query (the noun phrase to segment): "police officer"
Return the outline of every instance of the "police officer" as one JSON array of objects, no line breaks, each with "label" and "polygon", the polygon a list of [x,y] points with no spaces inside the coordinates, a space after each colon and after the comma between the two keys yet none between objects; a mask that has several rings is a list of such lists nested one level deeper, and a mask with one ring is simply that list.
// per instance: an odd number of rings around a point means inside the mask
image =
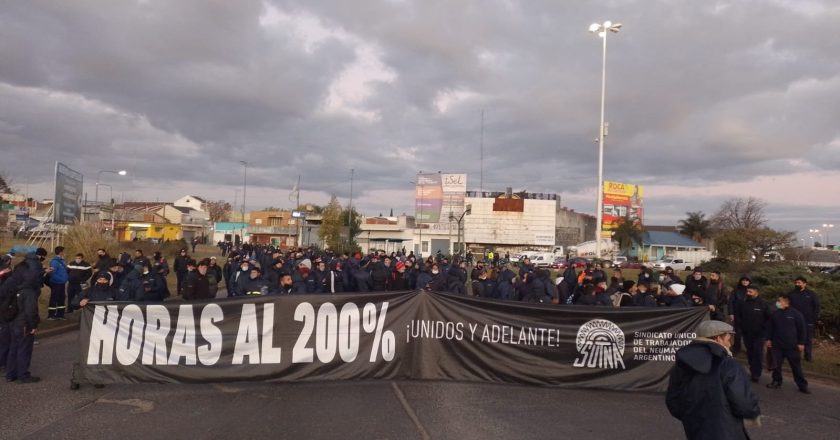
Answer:
[{"label": "police officer", "polygon": [[209,262],[203,259],[198,265],[197,270],[189,272],[182,285],[181,297],[186,300],[209,299],[215,298],[215,294],[211,294],[210,287],[211,282],[208,276],[208,270]]},{"label": "police officer", "polygon": [[29,370],[34,343],[34,338],[37,333],[40,320],[38,312],[38,298],[44,279],[44,271],[42,263],[48,253],[42,248],[38,248],[35,253],[27,255],[25,261],[26,267],[17,296],[18,306],[18,313],[9,324],[10,339],[6,365],[6,382],[32,383],[39,382],[39,378],[31,375]]},{"label": "police officer", "polygon": [[758,382],[762,372],[762,364],[764,357],[765,338],[771,316],[769,305],[759,296],[759,288],[753,284],[747,287],[745,300],[736,303],[735,318],[740,324],[750,368],[752,382]]},{"label": "police officer", "polygon": [[807,281],[805,277],[800,276],[795,279],[795,287],[793,291],[789,293],[791,307],[797,310],[803,315],[806,325],[806,336],[804,352],[804,359],[809,362],[812,361],[812,340],[814,336],[814,329],[820,313],[820,307],[819,300],[816,294],[807,288]]},{"label": "police officer", "polygon": [[786,358],[792,371],[796,385],[801,393],[810,394],[808,383],[804,376],[801,365],[801,354],[805,348],[806,336],[805,319],[800,312],[790,306],[790,296],[786,294],[781,294],[776,303],[777,310],[772,314],[768,329],[767,346],[771,349],[773,364],[772,382],[766,386],[772,389],[779,389],[782,384],[782,363]]},{"label": "police officer", "polygon": [[93,269],[91,265],[84,260],[84,255],[80,253],[75,255],[74,260],[67,265],[68,275],[68,283],[67,290],[68,304],[72,305],[67,309],[67,313],[72,312],[74,306],[78,301],[78,295],[80,295],[83,289],[88,287],[88,284],[93,273]]},{"label": "police officer", "polygon": [[267,295],[269,290],[268,284],[261,276],[261,270],[259,267],[253,266],[250,270],[248,277],[242,285],[242,294],[247,296],[258,295]]}]

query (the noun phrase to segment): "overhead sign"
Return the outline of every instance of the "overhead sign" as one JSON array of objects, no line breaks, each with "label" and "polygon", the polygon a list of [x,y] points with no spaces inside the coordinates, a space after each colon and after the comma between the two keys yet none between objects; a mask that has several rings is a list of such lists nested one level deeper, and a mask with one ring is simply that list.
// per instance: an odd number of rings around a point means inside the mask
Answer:
[{"label": "overhead sign", "polygon": [[467,174],[418,174],[416,182],[416,205],[415,214],[416,222],[430,225],[427,229],[448,231],[451,227],[450,215],[459,216],[464,212],[464,205],[467,178]]},{"label": "overhead sign", "polygon": [[82,174],[74,170],[59,162],[56,161],[54,209],[54,217],[53,221],[57,224],[62,224],[67,225],[72,224],[80,220],[82,196],[83,190],[83,178]]},{"label": "overhead sign", "polygon": [[290,295],[210,301],[151,304],[107,303],[89,304],[84,310],[80,326],[79,367],[75,381],[91,383],[273,381],[278,382],[409,379],[507,383],[636,391],[665,391],[676,350],[694,340],[696,326],[709,316],[705,308],[645,308],[621,309],[590,307],[523,304],[419,291],[378,294]]},{"label": "overhead sign", "polygon": [[608,181],[604,181],[603,194],[602,229],[602,238],[611,238],[613,232],[622,219],[643,225],[643,208],[642,204],[644,193],[643,186],[639,185]]}]

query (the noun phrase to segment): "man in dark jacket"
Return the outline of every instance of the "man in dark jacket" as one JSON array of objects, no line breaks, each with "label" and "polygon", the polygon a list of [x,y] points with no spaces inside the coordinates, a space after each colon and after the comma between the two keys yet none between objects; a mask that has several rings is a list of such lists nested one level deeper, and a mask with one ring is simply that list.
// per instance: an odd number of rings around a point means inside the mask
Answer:
[{"label": "man in dark jacket", "polygon": [[767,332],[771,313],[769,306],[759,295],[759,290],[757,286],[752,285],[747,288],[747,294],[745,300],[739,303],[735,311],[735,319],[740,323],[750,369],[751,378],[752,382],[758,382],[762,372],[762,365],[764,358],[765,337]]},{"label": "man in dark jacket", "polygon": [[634,305],[641,307],[657,307],[656,299],[653,294],[650,290],[650,284],[646,281],[640,281],[636,286],[638,291],[634,297]]},{"label": "man in dark jacket", "polygon": [[686,287],[685,294],[689,297],[696,295],[705,299],[705,294],[708,283],[708,279],[704,276],[702,268],[695,268],[691,276],[686,278],[685,283]]},{"label": "man in dark jacket", "polygon": [[91,265],[84,260],[84,255],[80,253],[67,265],[68,275],[68,281],[67,290],[68,304],[67,313],[70,313],[78,302],[77,298],[81,293],[83,289],[83,284],[86,289],[94,270]]},{"label": "man in dark jacket", "polygon": [[766,386],[772,389],[779,389],[782,384],[782,364],[786,358],[791,368],[794,380],[800,392],[810,394],[807,381],[804,376],[801,365],[801,354],[805,349],[806,336],[805,319],[799,311],[791,307],[790,295],[784,294],[777,299],[776,306],[777,310],[771,315],[767,335],[767,347],[771,349],[773,365],[772,382]]},{"label": "man in dark jacket", "polygon": [[254,266],[250,270],[247,280],[246,279],[242,285],[242,293],[247,296],[260,295],[267,295],[269,292],[269,287],[266,281],[261,277],[261,271],[258,267]]},{"label": "man in dark jacket", "polygon": [[97,261],[94,268],[98,271],[105,271],[109,269],[109,263],[111,262],[112,258],[108,255],[106,250],[102,248],[97,249]]},{"label": "man in dark jacket", "polygon": [[371,291],[386,291],[390,280],[391,269],[390,265],[391,261],[387,256],[381,263],[375,257],[371,263],[372,267],[370,274],[371,286]]},{"label": "man in dark jacket", "polygon": [[671,372],[666,398],[666,403],[670,413],[682,422],[688,440],[714,440],[749,439],[743,423],[744,419],[757,419],[760,414],[758,399],[753,392],[743,369],[730,353],[732,326],[723,322],[711,320],[702,322],[697,329],[698,338],[690,344],[678,350],[676,357],[676,364]]},{"label": "man in dark jacket", "polygon": [[18,313],[9,324],[9,345],[6,366],[6,382],[30,383],[39,382],[39,378],[31,375],[29,370],[33,351],[34,338],[37,333],[40,320],[38,312],[38,292],[28,287],[24,287],[17,293]]},{"label": "man in dark jacket", "polygon": [[187,249],[181,249],[178,256],[175,259],[173,268],[176,273],[177,283],[177,292],[181,292],[183,282],[188,272],[187,264],[190,260],[190,258],[187,254]]},{"label": "man in dark jacket", "polygon": [[164,292],[163,279],[156,273],[152,272],[150,263],[146,261],[145,265],[136,265],[132,271],[127,275],[120,288],[118,297],[121,301],[144,302],[154,302],[163,301],[164,297]]},{"label": "man in dark jacket", "polygon": [[797,310],[803,315],[806,325],[806,336],[804,352],[804,359],[809,362],[812,360],[812,343],[816,322],[818,321],[820,313],[820,305],[818,297],[814,292],[807,288],[807,281],[805,277],[800,276],[795,279],[795,287],[793,291],[789,293],[791,307]]},{"label": "man in dark jacket", "polygon": [[729,318],[731,323],[735,329],[734,341],[732,351],[736,354],[740,353],[742,337],[739,324],[735,319],[734,312],[738,306],[738,303],[745,301],[747,288],[752,282],[750,278],[746,276],[742,276],[739,280],[737,285],[732,292],[729,301]]},{"label": "man in dark jacket", "polygon": [[78,305],[81,307],[85,307],[90,301],[99,302],[112,301],[116,300],[119,293],[117,288],[110,284],[111,278],[107,271],[100,271],[96,276],[93,284],[82,292],[79,297]]},{"label": "man in dark jacket", "polygon": [[194,300],[211,299],[215,298],[215,294],[212,294],[210,288],[211,281],[208,276],[208,261],[202,260],[198,265],[197,270],[189,272],[183,284],[181,295],[185,300]]}]

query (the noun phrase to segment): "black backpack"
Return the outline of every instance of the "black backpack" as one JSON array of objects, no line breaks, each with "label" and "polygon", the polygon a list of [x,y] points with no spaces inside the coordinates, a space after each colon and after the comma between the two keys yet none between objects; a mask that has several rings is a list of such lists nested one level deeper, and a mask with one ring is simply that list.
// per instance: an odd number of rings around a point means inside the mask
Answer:
[{"label": "black backpack", "polygon": [[19,312],[19,308],[18,294],[20,282],[20,278],[15,276],[10,276],[0,287],[0,322],[10,322],[16,318]]}]

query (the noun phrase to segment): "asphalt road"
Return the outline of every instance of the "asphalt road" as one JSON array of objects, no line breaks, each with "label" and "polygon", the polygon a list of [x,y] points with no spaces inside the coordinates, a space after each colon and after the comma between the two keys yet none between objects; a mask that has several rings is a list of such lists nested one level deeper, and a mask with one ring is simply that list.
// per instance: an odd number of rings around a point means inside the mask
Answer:
[{"label": "asphalt road", "polygon": [[[112,385],[100,390],[86,385],[76,392],[69,389],[69,376],[76,353],[77,331],[41,340],[36,349],[32,371],[43,378],[41,383],[24,385],[0,382],[0,439],[205,439],[247,438],[252,439],[553,439],[683,439],[681,425],[667,413],[662,394],[627,393],[476,384],[432,382],[340,382],[317,384],[261,384],[239,383],[204,385]],[[774,391],[765,388],[766,377],[757,388],[765,418],[763,427],[749,430],[754,439],[837,439],[840,428],[840,388],[813,383],[811,396],[799,394],[789,379],[784,390]]]}]

